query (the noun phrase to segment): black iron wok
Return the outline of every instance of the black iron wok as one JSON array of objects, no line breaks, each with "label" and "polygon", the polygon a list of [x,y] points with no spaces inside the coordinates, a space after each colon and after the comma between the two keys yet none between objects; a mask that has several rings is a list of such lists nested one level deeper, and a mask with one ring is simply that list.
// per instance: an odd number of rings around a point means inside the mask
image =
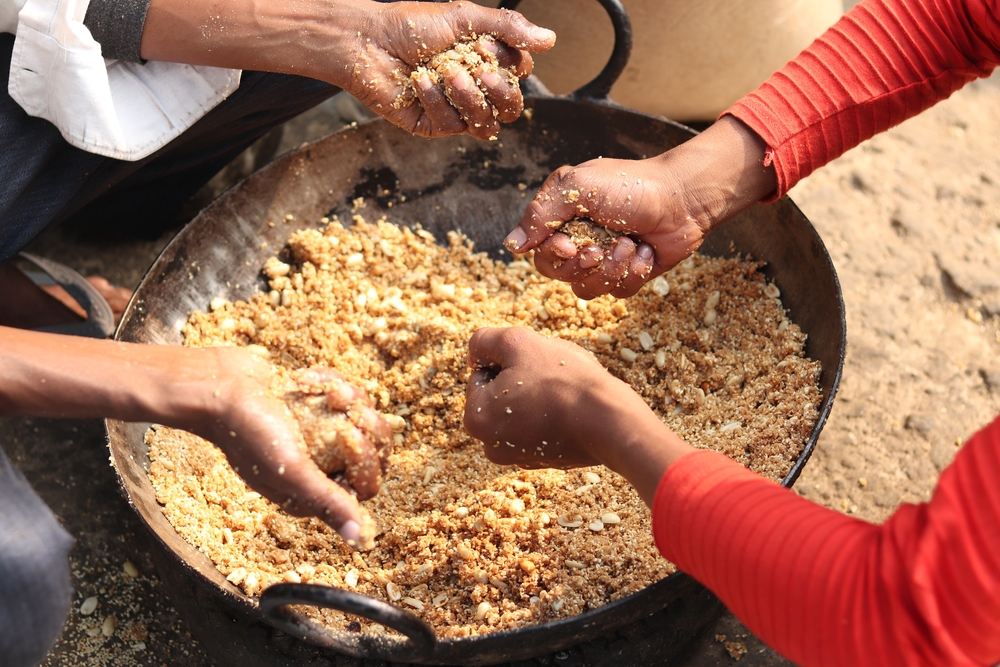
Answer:
[{"label": "black iron wok", "polygon": [[[694,131],[673,122],[619,107],[606,97],[627,59],[630,41],[627,18],[617,0],[600,0],[612,15],[619,38],[614,56],[601,76],[571,96],[549,97],[540,86],[526,86],[526,115],[501,131],[499,141],[484,143],[464,136],[427,142],[378,119],[339,131],[276,160],[220,197],[179,233],[158,258],[138,288],[117,332],[117,341],[180,345],[182,325],[192,310],[205,310],[212,298],[243,299],[266,286],[259,269],[292,232],[331,214],[349,220],[354,198],[366,198],[366,215],[386,213],[396,224],[420,224],[440,238],[457,227],[475,241],[476,248],[503,258],[502,240],[528,204],[517,184],[534,191],[554,168],[598,157],[641,158],[658,154],[694,136]],[[367,664],[368,660],[424,664],[477,665],[580,656],[585,664],[651,664],[671,655],[721,610],[717,601],[687,575],[677,573],[626,598],[573,618],[523,629],[477,637],[439,641],[417,617],[383,603],[335,589],[293,585],[273,586],[257,601],[229,583],[206,557],[183,540],[163,516],[146,473],[148,458],[142,435],[149,425],[107,421],[112,460],[126,496],[154,537],[154,558],[178,608],[191,619],[194,633],[219,662],[244,665]],[[830,257],[812,225],[788,198],[771,205],[756,205],[716,230],[700,251],[717,256],[742,253],[767,262],[763,272],[778,285],[791,318],[808,334],[806,353],[823,364],[821,416],[783,485],[791,487],[811,454],[831,408],[841,372],[845,346],[844,309],[839,285]],[[282,606],[291,601],[328,605],[369,616],[404,633],[406,637],[371,637],[321,626]],[[292,225],[281,222],[288,213],[295,217]]]}]

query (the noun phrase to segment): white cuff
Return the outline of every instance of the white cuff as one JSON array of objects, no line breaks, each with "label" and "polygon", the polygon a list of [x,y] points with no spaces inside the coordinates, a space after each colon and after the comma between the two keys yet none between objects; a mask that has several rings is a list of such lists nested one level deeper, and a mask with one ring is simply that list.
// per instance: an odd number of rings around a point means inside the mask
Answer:
[{"label": "white cuff", "polygon": [[83,150],[113,158],[134,161],[148,156],[178,136],[238,88],[241,71],[153,61],[139,64],[103,59],[100,46],[82,23],[90,0],[28,0],[19,15],[8,85],[9,94],[30,115],[46,119],[54,124],[68,143]]}]

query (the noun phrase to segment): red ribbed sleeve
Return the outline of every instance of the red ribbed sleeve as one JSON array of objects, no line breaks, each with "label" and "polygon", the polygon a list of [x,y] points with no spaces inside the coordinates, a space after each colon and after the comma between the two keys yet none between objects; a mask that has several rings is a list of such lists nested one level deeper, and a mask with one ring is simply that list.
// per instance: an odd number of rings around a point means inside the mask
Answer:
[{"label": "red ribbed sleeve", "polygon": [[760,135],[769,147],[765,162],[775,164],[779,187],[769,201],[784,195],[797,181],[856,145],[943,100],[971,80],[988,75],[1000,61],[1000,0],[863,0],[804,51],[753,92],[725,112],[740,119]]},{"label": "red ribbed sleeve", "polygon": [[1000,662],[1000,423],[1000,418],[971,438],[942,475],[929,503],[903,506],[880,527],[816,505],[713,452],[699,451],[682,457],[667,470],[658,487],[653,508],[653,531],[661,554],[713,590],[752,631],[785,656],[803,666],[884,667],[899,665],[986,666]]}]

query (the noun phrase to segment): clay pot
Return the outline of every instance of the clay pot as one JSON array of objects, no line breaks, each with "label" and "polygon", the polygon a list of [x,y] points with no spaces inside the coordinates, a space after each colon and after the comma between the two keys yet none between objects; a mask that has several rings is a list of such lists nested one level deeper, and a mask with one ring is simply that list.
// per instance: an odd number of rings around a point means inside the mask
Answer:
[{"label": "clay pot", "polygon": [[[634,28],[634,45],[630,62],[610,94],[614,101],[634,109],[683,121],[713,121],[719,114],[756,87],[809,44],[842,15],[842,0],[756,0],[622,0]],[[523,0],[516,9],[534,22],[557,31],[558,43],[550,52],[537,55],[535,73],[552,92],[562,94],[577,89],[600,71],[612,51],[613,33],[609,19],[599,3],[576,0]],[[497,1],[475,0],[494,7]]]}]

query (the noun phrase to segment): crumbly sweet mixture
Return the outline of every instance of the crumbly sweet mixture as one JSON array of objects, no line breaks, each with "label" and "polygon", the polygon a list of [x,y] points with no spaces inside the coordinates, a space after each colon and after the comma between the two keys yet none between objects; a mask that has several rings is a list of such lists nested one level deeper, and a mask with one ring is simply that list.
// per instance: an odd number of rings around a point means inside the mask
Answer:
[{"label": "crumbly sweet mixture", "polygon": [[622,234],[613,230],[608,229],[595,223],[591,219],[577,217],[563,224],[558,231],[567,235],[579,249],[590,245],[595,245],[601,248],[605,255],[609,255],[614,247],[617,240]]},{"label": "crumbly sweet mixture", "polygon": [[[329,365],[369,393],[378,408],[401,419],[381,493],[364,504],[382,530],[371,552],[352,552],[331,529],[315,519],[289,517],[244,484],[217,449],[195,436],[157,426],[150,430],[150,476],[165,513],[180,534],[207,554],[233,583],[252,596],[273,583],[302,581],[348,588],[401,605],[423,617],[441,637],[459,637],[521,627],[579,614],[640,590],[675,570],[654,549],[646,506],[623,479],[603,468],[531,471],[492,465],[462,427],[467,340],[479,326],[522,325],[576,342],[595,354],[610,371],[629,382],[677,433],[696,446],[716,449],[774,480],[782,479],[798,456],[817,417],[819,365],[803,357],[804,334],[785,317],[776,287],[765,282],[754,261],[693,256],[628,300],[575,298],[569,285],[542,278],[526,258],[503,264],[473,251],[467,239],[453,232],[440,247],[426,230],[396,227],[383,219],[371,224],[356,215],[350,228],[334,220],[322,230],[297,231],[288,243],[288,262],[271,259],[264,268],[272,289],[238,303],[214,302],[211,312],[192,314],[184,330],[187,345],[257,345],[267,350],[273,362],[290,369]],[[340,630],[360,619],[311,607],[302,611]],[[364,632],[384,632],[381,626],[360,620]]]},{"label": "crumbly sweet mixture", "polygon": [[[415,68],[406,79],[399,80],[405,90],[393,105],[398,108],[410,106],[416,99],[415,85],[422,75],[426,74],[434,84],[443,85],[443,91],[452,106],[456,106],[453,98],[454,92],[449,83],[448,75],[456,68],[464,68],[479,87],[485,89],[481,79],[483,74],[492,72],[504,77],[514,87],[519,86],[519,79],[514,67],[504,67],[500,65],[495,55],[484,49],[476,49],[477,43],[482,41],[495,43],[495,38],[489,35],[474,35],[464,40],[457,42],[449,49],[430,57],[427,62]],[[490,106],[494,118],[499,116],[499,111],[484,100],[484,105]]]},{"label": "crumbly sweet mixture", "polygon": [[[360,490],[359,481],[366,488],[378,488],[392,445],[392,432],[388,424],[377,424],[378,417],[335,370],[327,367],[314,367],[292,370],[276,365],[271,374],[271,393],[281,398],[297,421],[302,445],[319,468],[334,480],[348,487]],[[359,527],[360,540],[351,546],[364,550],[373,549],[378,527],[363,507]],[[254,345],[249,348],[266,357],[271,356],[266,348]],[[385,421],[402,421],[397,415],[385,415]]]}]

